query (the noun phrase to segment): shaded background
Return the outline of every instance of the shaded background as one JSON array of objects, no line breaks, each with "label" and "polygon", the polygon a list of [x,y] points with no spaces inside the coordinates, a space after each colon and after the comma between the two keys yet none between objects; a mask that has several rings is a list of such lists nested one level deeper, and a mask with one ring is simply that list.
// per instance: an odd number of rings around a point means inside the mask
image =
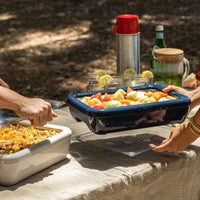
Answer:
[{"label": "shaded background", "polygon": [[0,0],[0,76],[9,84],[10,88],[25,96],[47,98],[61,100],[65,100],[70,93],[82,91],[85,86],[85,79],[86,75],[99,69],[104,69],[111,74],[116,73],[116,64],[115,37],[112,33],[112,29],[115,24],[116,16],[122,14],[134,14],[139,15],[141,48],[141,71],[149,68],[151,53],[155,40],[155,26],[159,24],[163,24],[165,28],[164,34],[167,47],[171,47],[183,49],[187,58],[189,59],[191,67],[191,72],[197,72],[200,68],[200,0],[147,0],[131,0],[41,0]]}]

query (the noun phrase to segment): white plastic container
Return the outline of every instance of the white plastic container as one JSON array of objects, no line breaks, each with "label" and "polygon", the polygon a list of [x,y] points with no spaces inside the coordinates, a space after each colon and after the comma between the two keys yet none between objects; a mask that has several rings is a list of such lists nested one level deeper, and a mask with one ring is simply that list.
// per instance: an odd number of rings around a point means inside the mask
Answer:
[{"label": "white plastic container", "polygon": [[71,137],[71,130],[66,127],[49,124],[44,127],[40,129],[52,129],[60,131],[58,134],[51,137],[39,143],[15,153],[8,155],[0,155],[0,185],[7,186],[15,184],[24,179],[50,166],[66,158],[67,153],[68,155],[70,145]]}]

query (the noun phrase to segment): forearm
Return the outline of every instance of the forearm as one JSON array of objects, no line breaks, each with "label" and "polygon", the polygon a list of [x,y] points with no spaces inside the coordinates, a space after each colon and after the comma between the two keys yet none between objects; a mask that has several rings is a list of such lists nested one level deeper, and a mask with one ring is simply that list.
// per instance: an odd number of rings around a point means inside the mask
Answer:
[{"label": "forearm", "polygon": [[2,86],[6,88],[9,88],[9,86],[5,81],[0,78],[0,86]]},{"label": "forearm", "polygon": [[200,125],[200,107],[199,110],[198,110],[193,118],[194,118],[194,120],[199,127]]},{"label": "forearm", "polygon": [[0,86],[0,108],[4,108],[9,109],[16,111],[19,109],[20,105],[26,98],[19,94],[7,88]]}]

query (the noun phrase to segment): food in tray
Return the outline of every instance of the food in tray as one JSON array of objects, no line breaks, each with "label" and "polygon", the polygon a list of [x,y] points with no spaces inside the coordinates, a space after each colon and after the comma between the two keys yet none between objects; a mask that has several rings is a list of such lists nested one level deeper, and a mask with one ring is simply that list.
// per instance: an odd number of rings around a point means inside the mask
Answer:
[{"label": "food in tray", "polygon": [[97,109],[111,108],[127,106],[143,104],[159,102],[164,101],[175,100],[176,98],[166,93],[160,91],[152,92],[148,92],[141,90],[136,91],[131,89],[129,86],[125,92],[123,89],[118,89],[114,94],[110,94],[104,93],[106,94],[97,93],[91,96],[86,96],[80,99],[82,102],[91,107]]},{"label": "food in tray", "polygon": [[21,124],[16,124],[18,125],[11,125],[0,128],[0,154],[11,154],[23,149],[24,149],[40,142],[50,137],[59,133],[59,131],[51,129],[43,128],[37,128],[30,126],[25,126]]}]

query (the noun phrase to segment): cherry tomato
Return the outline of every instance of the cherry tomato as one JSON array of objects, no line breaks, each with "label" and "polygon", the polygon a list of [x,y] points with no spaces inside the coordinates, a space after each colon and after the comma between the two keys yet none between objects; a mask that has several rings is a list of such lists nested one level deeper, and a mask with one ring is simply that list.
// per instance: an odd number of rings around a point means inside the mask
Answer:
[{"label": "cherry tomato", "polygon": [[100,102],[102,98],[102,94],[100,93],[98,93],[96,94],[89,99],[91,99],[96,98],[100,100]]}]

